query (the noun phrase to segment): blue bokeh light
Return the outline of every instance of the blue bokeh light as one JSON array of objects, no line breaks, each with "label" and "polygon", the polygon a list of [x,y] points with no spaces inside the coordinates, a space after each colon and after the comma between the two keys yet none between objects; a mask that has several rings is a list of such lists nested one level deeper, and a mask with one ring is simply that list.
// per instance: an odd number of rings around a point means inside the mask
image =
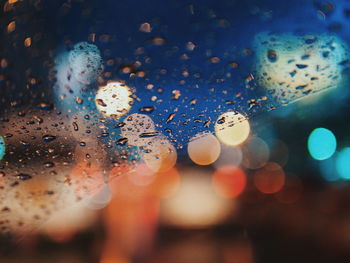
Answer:
[{"label": "blue bokeh light", "polygon": [[336,169],[341,178],[346,179],[350,179],[350,147],[346,147],[337,155],[336,164]]},{"label": "blue bokeh light", "polygon": [[309,136],[308,141],[308,149],[311,156],[316,160],[325,160],[329,158],[334,154],[336,149],[337,143],[336,139],[334,135],[330,130],[323,128],[318,128],[314,130],[313,130]]},{"label": "blue bokeh light", "polygon": [[0,160],[4,157],[5,153],[5,142],[2,136],[0,136]]},{"label": "blue bokeh light", "polygon": [[335,155],[334,155],[330,158],[326,160],[319,162],[319,166],[320,172],[322,176],[326,181],[331,182],[336,182],[340,180],[341,178],[336,168],[336,160],[338,156],[337,152]]}]

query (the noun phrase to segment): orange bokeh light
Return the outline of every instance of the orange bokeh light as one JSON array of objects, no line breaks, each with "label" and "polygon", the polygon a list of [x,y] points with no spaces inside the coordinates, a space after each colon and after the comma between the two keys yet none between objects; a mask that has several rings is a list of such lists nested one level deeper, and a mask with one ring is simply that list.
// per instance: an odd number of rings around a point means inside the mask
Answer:
[{"label": "orange bokeh light", "polygon": [[84,161],[77,164],[72,170],[70,176],[70,183],[74,191],[79,198],[87,197],[97,193],[102,187],[104,182],[104,178],[102,169],[96,164]]},{"label": "orange bokeh light", "polygon": [[113,168],[109,174],[109,180],[112,180],[117,177],[122,176],[126,174],[132,170],[132,166],[126,163],[122,163],[117,166]]},{"label": "orange bokeh light", "polygon": [[216,170],[214,174],[212,179],[215,192],[219,195],[225,197],[230,198],[234,198],[238,196],[243,192],[245,188],[247,183],[246,176],[243,170],[234,166],[230,165],[226,165],[221,167]]},{"label": "orange bokeh light", "polygon": [[285,183],[285,174],[282,167],[276,163],[270,162],[263,167],[257,171],[256,172],[254,176],[254,183],[257,189],[261,192],[266,194],[270,194],[278,192],[282,189]]},{"label": "orange bokeh light", "polygon": [[137,199],[139,195],[147,195],[159,198],[167,198],[176,192],[178,188],[180,180],[180,176],[176,168],[173,168],[166,172],[161,172],[155,173],[146,166],[146,165],[142,163],[134,167],[132,167],[127,165],[123,165],[113,168],[110,174],[110,178],[113,180],[110,183],[112,191],[121,197],[133,199]]},{"label": "orange bokeh light", "polygon": [[173,195],[178,189],[180,182],[180,176],[178,171],[174,168],[172,168],[172,169],[166,172],[156,174],[156,177],[152,185],[152,191],[154,195],[160,198],[167,198]]}]

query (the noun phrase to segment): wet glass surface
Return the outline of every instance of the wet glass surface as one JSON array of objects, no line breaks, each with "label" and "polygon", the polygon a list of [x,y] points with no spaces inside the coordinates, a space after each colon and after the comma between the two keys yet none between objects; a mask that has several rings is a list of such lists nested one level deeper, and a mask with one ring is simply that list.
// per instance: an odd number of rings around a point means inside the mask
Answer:
[{"label": "wet glass surface", "polygon": [[[345,0],[331,1],[253,1],[175,1],[54,0],[8,0],[1,2],[0,25],[0,232],[23,236],[35,230],[60,211],[78,204],[93,210],[105,208],[112,199],[113,192],[121,193],[121,200],[132,206],[135,202],[122,188],[147,186],[147,194],[136,191],[137,198],[174,196],[165,202],[163,210],[166,224],[178,226],[207,226],[218,222],[236,207],[237,197],[252,188],[263,194],[282,193],[290,186],[298,191],[301,180],[298,176],[294,177],[284,168],[289,159],[292,167],[296,158],[289,140],[281,138],[271,124],[270,117],[288,127],[288,119],[298,119],[306,126],[324,117],[347,120],[350,49],[349,21],[350,17],[350,2]],[[348,159],[346,139],[342,139],[338,148],[336,138],[330,130],[314,138],[309,137],[308,149],[313,159],[326,161],[319,164],[324,183],[341,182],[349,178]],[[191,210],[202,205],[203,201],[213,212],[212,217],[207,216],[208,210]],[[297,137],[299,127],[292,127],[284,133]],[[192,199],[192,191],[204,192],[202,196]],[[288,197],[280,194],[278,201],[289,203]],[[199,174],[213,179],[208,181],[201,180]],[[130,180],[131,186],[124,182],[126,175]]]}]

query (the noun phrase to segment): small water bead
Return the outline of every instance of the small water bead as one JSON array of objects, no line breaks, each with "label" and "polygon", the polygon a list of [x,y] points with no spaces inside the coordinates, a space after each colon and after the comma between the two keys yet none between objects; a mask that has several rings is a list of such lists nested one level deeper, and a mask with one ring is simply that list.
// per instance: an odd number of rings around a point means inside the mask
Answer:
[{"label": "small water bead", "polygon": [[43,166],[45,168],[52,168],[56,165],[52,162],[45,162]]},{"label": "small water bead", "polygon": [[146,107],[142,107],[138,110],[141,112],[143,112],[152,113],[155,109],[155,107],[153,106],[144,106]]},{"label": "small water bead", "polygon": [[31,175],[23,173],[20,173],[16,175],[16,177],[18,180],[25,181],[31,179],[32,177]]},{"label": "small water bead", "polygon": [[42,138],[45,143],[48,143],[54,141],[56,138],[56,136],[50,135],[44,135]]}]

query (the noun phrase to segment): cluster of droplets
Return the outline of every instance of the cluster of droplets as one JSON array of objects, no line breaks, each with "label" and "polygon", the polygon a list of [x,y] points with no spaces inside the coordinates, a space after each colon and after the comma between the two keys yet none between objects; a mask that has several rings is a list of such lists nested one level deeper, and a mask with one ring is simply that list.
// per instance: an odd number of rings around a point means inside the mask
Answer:
[{"label": "cluster of droplets", "polygon": [[265,32],[257,35],[254,41],[254,47],[256,54],[255,70],[257,83],[268,91],[272,97],[276,99],[278,103],[287,104],[304,97],[309,94],[314,93],[331,88],[337,87],[341,84],[345,77],[343,73],[344,69],[348,66],[350,55],[348,47],[344,42],[334,35],[322,34],[299,36],[291,34],[273,34]]}]

